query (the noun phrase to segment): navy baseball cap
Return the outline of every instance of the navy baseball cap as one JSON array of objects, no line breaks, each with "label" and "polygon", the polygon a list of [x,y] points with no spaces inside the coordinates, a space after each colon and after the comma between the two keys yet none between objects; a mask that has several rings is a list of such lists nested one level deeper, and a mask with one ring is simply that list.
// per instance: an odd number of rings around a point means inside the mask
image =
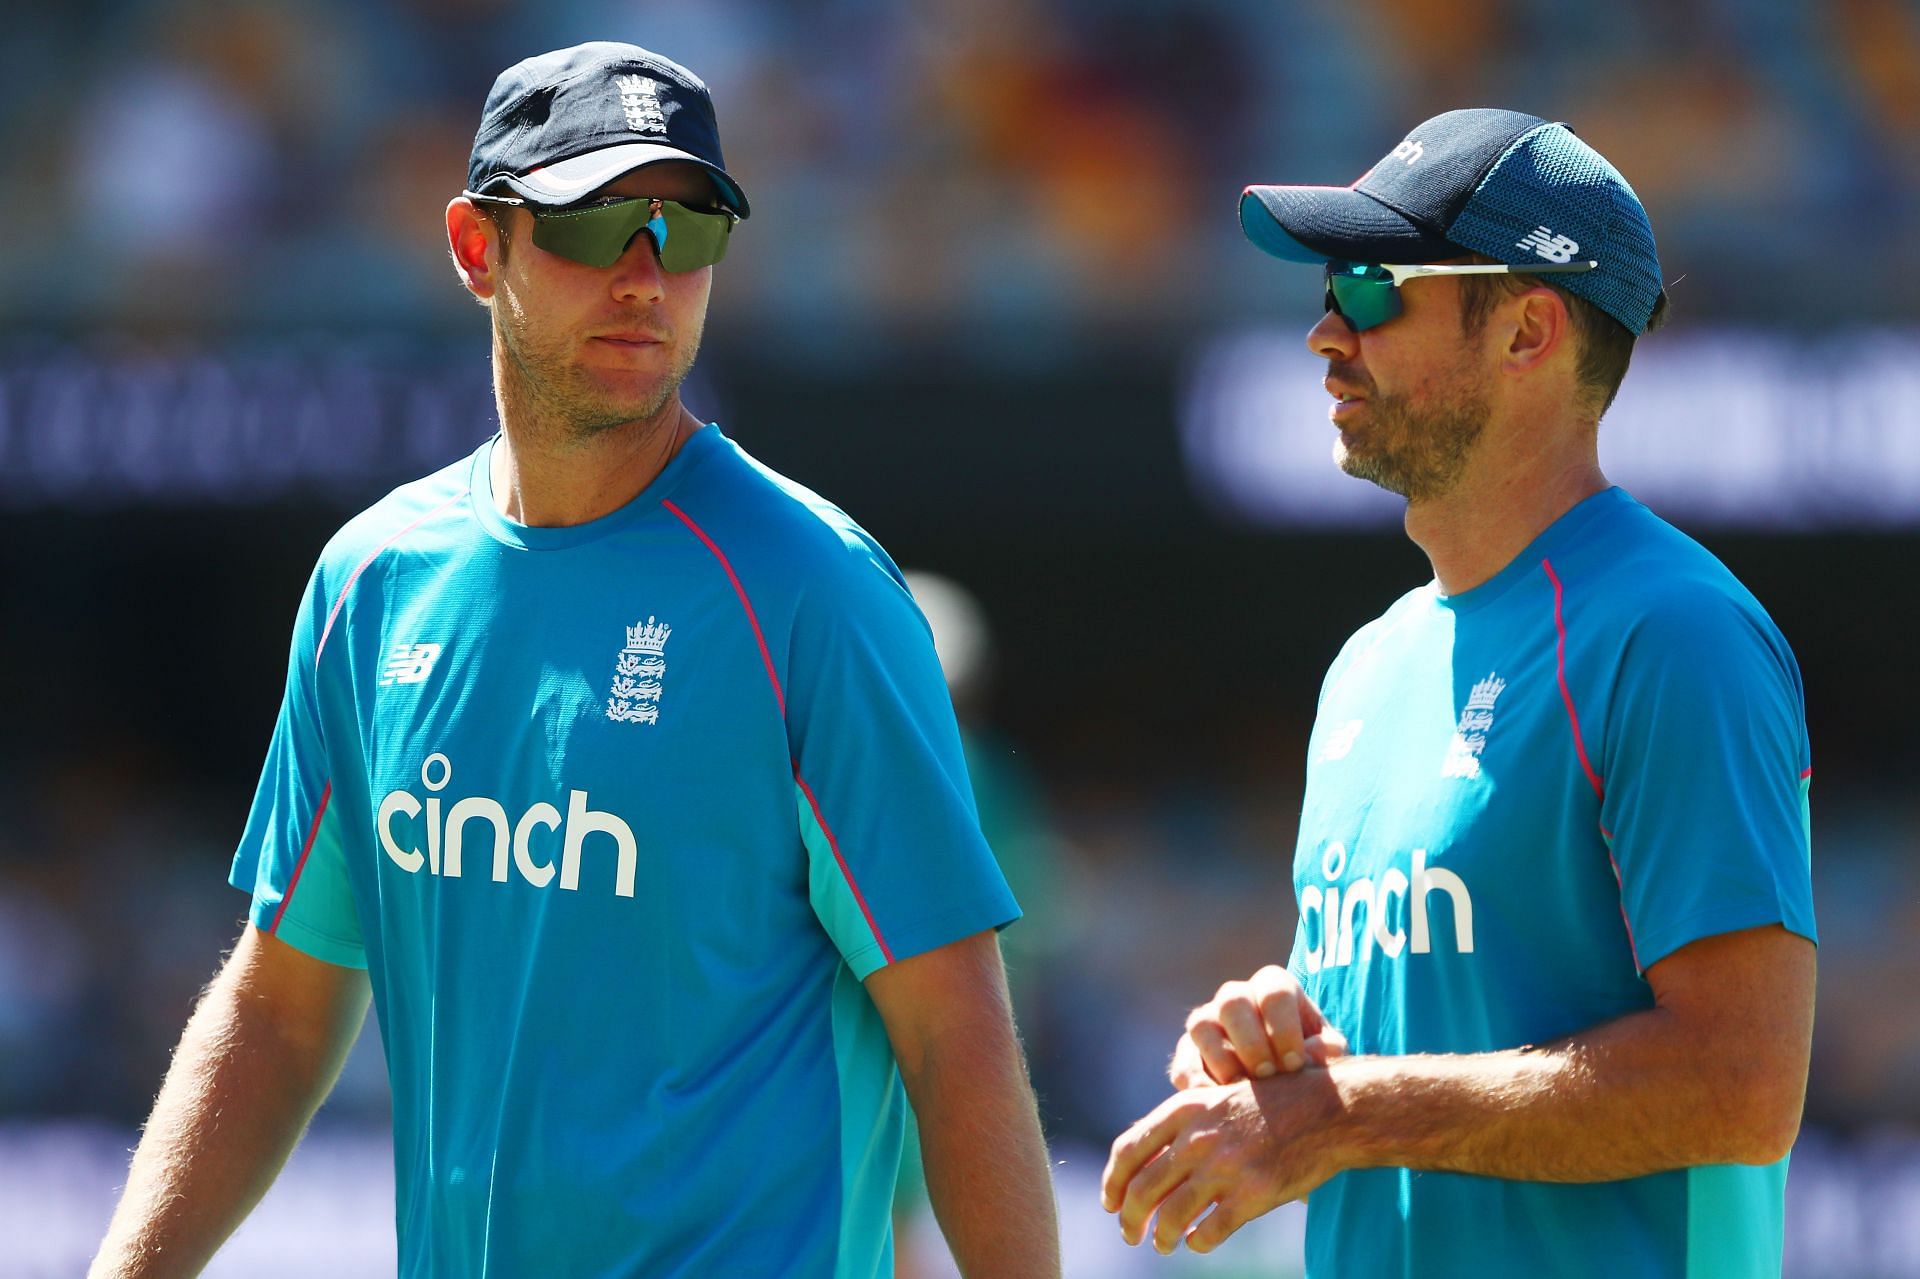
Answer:
[{"label": "navy baseball cap", "polygon": [[746,195],[725,169],[711,97],[705,84],[689,70],[662,56],[628,43],[592,42],[526,59],[501,73],[491,88],[470,156],[467,189],[479,193],[508,188],[535,205],[558,206],[576,202],[607,183],[645,165],[668,160],[692,161],[712,175],[725,205],[743,219],[750,213]]},{"label": "navy baseball cap", "polygon": [[1594,260],[1594,270],[1555,276],[1554,284],[1595,304],[1637,335],[1645,331],[1661,291],[1661,272],[1648,215],[1630,185],[1610,163],[1566,126],[1520,112],[1481,108],[1450,111],[1418,125],[1398,146],[1350,187],[1249,185],[1242,194],[1239,213],[1242,229],[1256,247],[1289,261],[1422,264],[1475,252],[1508,264]]}]

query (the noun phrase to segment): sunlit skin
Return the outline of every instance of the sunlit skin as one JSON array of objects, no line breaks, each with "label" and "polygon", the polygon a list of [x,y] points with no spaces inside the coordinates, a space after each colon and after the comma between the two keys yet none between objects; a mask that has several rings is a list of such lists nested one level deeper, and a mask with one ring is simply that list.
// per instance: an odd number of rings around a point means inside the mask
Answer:
[{"label": "sunlit skin", "polygon": [[1477,335],[1462,334],[1460,280],[1425,276],[1401,287],[1402,315],[1358,334],[1339,315],[1328,311],[1306,336],[1309,349],[1329,362],[1324,384],[1337,401],[1329,415],[1340,433],[1333,456],[1345,471],[1408,497],[1407,533],[1427,554],[1443,591],[1454,595],[1486,581],[1571,506],[1609,486],[1597,460],[1597,422],[1582,410],[1577,388],[1577,343],[1565,304],[1551,289],[1540,287],[1501,297]]},{"label": "sunlit skin", "polygon": [[[701,424],[682,404],[679,390],[699,351],[710,296],[712,267],[677,273],[662,269],[651,236],[639,231],[613,266],[593,267],[549,253],[531,242],[532,215],[522,209],[490,206],[510,240],[503,255],[500,228],[469,199],[457,196],[446,208],[450,253],[467,289],[489,304],[493,319],[493,368],[504,441],[492,453],[492,487],[503,514],[529,526],[561,526],[585,522],[615,511],[646,487]],[[697,165],[672,160],[635,170],[589,196],[660,197],[703,208],[715,203],[714,183]]]},{"label": "sunlit skin", "polygon": [[[1336,400],[1329,417],[1340,432],[1333,449],[1334,460],[1346,473],[1416,501],[1442,496],[1456,483],[1488,417],[1485,352],[1465,339],[1448,340],[1448,324],[1427,322],[1448,309],[1457,317],[1458,286],[1427,291],[1418,284],[1452,282],[1429,279],[1412,281],[1402,292],[1405,314],[1357,336],[1367,362],[1388,370],[1393,381],[1384,389],[1359,358],[1349,358],[1339,339],[1354,337],[1345,322],[1331,310],[1309,337],[1309,345],[1331,361],[1323,384]],[[1323,327],[1339,332],[1321,336]]]}]

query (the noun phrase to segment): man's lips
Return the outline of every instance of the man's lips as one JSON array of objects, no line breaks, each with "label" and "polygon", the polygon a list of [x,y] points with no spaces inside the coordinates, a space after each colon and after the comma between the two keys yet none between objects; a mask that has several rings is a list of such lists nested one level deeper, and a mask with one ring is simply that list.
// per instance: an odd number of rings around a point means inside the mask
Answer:
[{"label": "man's lips", "polygon": [[1349,385],[1337,381],[1331,378],[1323,379],[1323,385],[1329,394],[1337,401],[1342,404],[1362,401],[1366,398],[1365,394]]},{"label": "man's lips", "polygon": [[628,332],[614,332],[595,335],[596,340],[622,345],[635,346],[659,344],[665,340],[658,335],[636,331]]}]

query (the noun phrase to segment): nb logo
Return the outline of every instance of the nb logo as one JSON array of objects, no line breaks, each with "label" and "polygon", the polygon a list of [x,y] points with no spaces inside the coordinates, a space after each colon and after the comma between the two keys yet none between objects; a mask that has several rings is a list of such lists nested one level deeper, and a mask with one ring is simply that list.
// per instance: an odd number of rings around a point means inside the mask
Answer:
[{"label": "nb logo", "polygon": [[430,643],[416,644],[398,643],[389,652],[383,675],[379,682],[381,686],[421,683],[428,677],[442,650],[441,645]]},{"label": "nb logo", "polygon": [[1319,758],[1324,761],[1334,761],[1345,759],[1351,752],[1364,726],[1363,720],[1354,719],[1347,722],[1337,729],[1331,732]]},{"label": "nb logo", "polygon": [[1546,227],[1541,226],[1530,232],[1521,241],[1517,242],[1516,247],[1531,250],[1544,259],[1561,264],[1568,263],[1579,250],[1579,244],[1570,238],[1556,234]]},{"label": "nb logo", "polygon": [[1423,157],[1424,151],[1423,144],[1409,137],[1399,144],[1391,154],[1393,158],[1402,159],[1410,166],[1416,163]]}]

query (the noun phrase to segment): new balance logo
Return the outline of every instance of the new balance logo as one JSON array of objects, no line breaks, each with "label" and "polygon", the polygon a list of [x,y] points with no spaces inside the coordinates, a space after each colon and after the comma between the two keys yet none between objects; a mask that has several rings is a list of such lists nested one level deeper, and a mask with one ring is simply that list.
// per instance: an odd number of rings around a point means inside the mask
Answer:
[{"label": "new balance logo", "polygon": [[416,684],[426,681],[442,651],[441,645],[432,643],[412,644],[403,642],[393,646],[389,653],[382,677],[379,682],[382,687],[397,684]]},{"label": "new balance logo", "polygon": [[1528,233],[1526,237],[1516,243],[1516,247],[1531,250],[1543,259],[1562,264],[1570,262],[1580,247],[1576,241],[1555,233],[1544,225]]},{"label": "new balance logo", "polygon": [[1364,726],[1363,720],[1354,719],[1347,722],[1337,729],[1331,731],[1321,752],[1320,759],[1324,761],[1337,761],[1346,758],[1351,752]]},{"label": "new balance logo", "polygon": [[1409,167],[1418,162],[1424,155],[1424,145],[1410,137],[1399,144],[1391,154],[1393,158],[1402,159]]}]

